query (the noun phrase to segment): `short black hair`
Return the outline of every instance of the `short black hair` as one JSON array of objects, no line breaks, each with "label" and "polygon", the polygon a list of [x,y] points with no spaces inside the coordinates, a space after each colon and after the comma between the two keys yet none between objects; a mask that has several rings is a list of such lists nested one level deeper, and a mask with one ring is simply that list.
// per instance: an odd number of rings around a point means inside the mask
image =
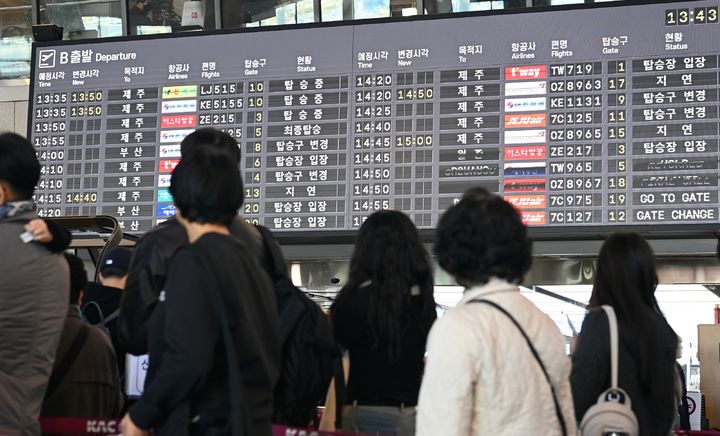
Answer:
[{"label": "short black hair", "polygon": [[199,147],[190,151],[187,156],[183,157],[172,173],[170,191],[179,210],[183,217],[191,222],[230,225],[243,203],[243,184],[238,166],[227,152],[219,149]]},{"label": "short black hair", "polygon": [[463,195],[461,199],[475,198],[484,197],[492,194],[485,188],[481,186],[475,186],[466,190]]},{"label": "short black hair", "polygon": [[69,304],[77,304],[78,302],[81,291],[85,288],[88,282],[87,272],[86,272],[83,261],[80,258],[73,254],[67,253],[63,253],[66,260],[69,266],[70,278],[70,291]]},{"label": "short black hair", "polygon": [[4,133],[0,135],[0,181],[5,181],[10,185],[17,200],[29,200],[33,194],[40,177],[41,166],[37,158],[35,150],[31,143],[21,136],[14,133]]},{"label": "short black hair", "polygon": [[485,196],[469,196],[447,210],[441,218],[438,226],[434,251],[441,267],[456,278],[457,282],[465,286],[480,285],[487,283],[491,277],[497,277],[513,283],[520,283],[531,265],[532,259],[531,254],[532,244],[528,237],[527,228],[523,223],[517,210],[511,205],[498,196],[490,194]]},{"label": "short black hair", "polygon": [[208,147],[223,150],[230,154],[239,165],[241,158],[241,152],[240,147],[235,139],[227,133],[213,128],[207,128],[201,128],[196,130],[183,139],[181,143],[181,156],[184,157],[190,152],[196,148],[206,148]]}]

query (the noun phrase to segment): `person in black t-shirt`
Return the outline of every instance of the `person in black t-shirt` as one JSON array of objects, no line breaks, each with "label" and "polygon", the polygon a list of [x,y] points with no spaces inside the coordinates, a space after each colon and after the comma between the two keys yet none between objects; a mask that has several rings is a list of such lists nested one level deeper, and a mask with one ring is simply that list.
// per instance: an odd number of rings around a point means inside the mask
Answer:
[{"label": "person in black t-shirt", "polygon": [[148,331],[149,363],[148,380],[142,397],[128,412],[121,425],[124,436],[147,435],[152,428],[158,436],[206,435],[271,436],[272,396],[279,374],[281,348],[278,317],[273,289],[267,275],[244,243],[232,236],[229,228],[243,202],[242,180],[235,160],[226,152],[210,147],[199,147],[182,159],[173,172],[170,189],[178,210],[177,220],[186,231],[190,244],[180,249],[171,261],[166,282],[151,316]]},{"label": "person in black t-shirt", "polygon": [[343,430],[371,434],[414,435],[415,411],[423,371],[425,346],[428,333],[437,316],[433,292],[433,279],[428,255],[411,220],[402,212],[386,210],[372,214],[360,228],[351,262],[348,283],[340,291],[331,309],[331,316],[336,340],[350,352],[350,367],[346,406],[343,412]]}]

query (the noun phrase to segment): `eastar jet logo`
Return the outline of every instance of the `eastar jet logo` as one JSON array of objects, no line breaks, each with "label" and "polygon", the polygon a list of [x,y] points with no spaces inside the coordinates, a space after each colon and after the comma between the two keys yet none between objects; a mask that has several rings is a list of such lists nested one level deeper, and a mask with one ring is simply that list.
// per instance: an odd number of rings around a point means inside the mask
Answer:
[{"label": "eastar jet logo", "polygon": [[173,171],[179,162],[179,159],[172,159],[170,160],[160,160],[159,163],[159,171],[164,173],[171,172]]},{"label": "eastar jet logo", "polygon": [[179,100],[177,101],[166,101],[162,103],[161,111],[163,114],[170,113],[180,113],[197,112],[197,100]]},{"label": "eastar jet logo", "polygon": [[161,119],[161,128],[167,128],[190,127],[196,127],[197,119],[196,115],[174,115],[172,116],[163,116]]},{"label": "eastar jet logo", "polygon": [[544,225],[546,224],[546,213],[538,211],[539,212],[531,212],[523,211],[521,214],[522,220],[525,224],[529,226]]},{"label": "eastar jet logo", "polygon": [[545,95],[547,92],[547,84],[543,81],[529,81],[527,82],[510,82],[505,84],[505,97],[515,96],[536,95]]},{"label": "eastar jet logo", "polygon": [[546,114],[540,113],[538,114],[516,115],[505,115],[504,120],[505,128],[519,128],[542,127],[546,127]]},{"label": "eastar jet logo", "polygon": [[544,65],[540,65],[536,66],[514,66],[505,68],[505,80],[514,80],[537,79],[545,79],[547,76],[547,67]]},{"label": "eastar jet logo", "polygon": [[505,196],[504,198],[507,202],[516,207],[520,209],[531,209],[546,208],[546,195],[529,195],[519,196],[513,195],[511,196]]},{"label": "eastar jet logo", "polygon": [[39,62],[38,64],[39,68],[54,68],[56,63],[56,50],[52,49],[48,50],[39,50]]},{"label": "eastar jet logo", "polygon": [[163,99],[185,98],[197,96],[197,85],[185,85],[183,86],[173,86],[163,87],[162,96]]},{"label": "eastar jet logo", "polygon": [[506,161],[523,160],[542,160],[546,159],[546,149],[545,145],[534,145],[530,146],[506,147],[504,149],[504,157]]}]

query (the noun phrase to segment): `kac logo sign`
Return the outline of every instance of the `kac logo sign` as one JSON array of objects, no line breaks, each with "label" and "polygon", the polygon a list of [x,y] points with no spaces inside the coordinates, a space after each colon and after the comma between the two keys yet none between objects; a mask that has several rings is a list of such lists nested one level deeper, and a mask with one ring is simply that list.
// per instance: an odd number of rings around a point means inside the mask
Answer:
[{"label": "kac logo sign", "polygon": [[54,68],[56,63],[56,50],[52,49],[48,50],[39,50],[39,62],[38,64],[39,68]]}]

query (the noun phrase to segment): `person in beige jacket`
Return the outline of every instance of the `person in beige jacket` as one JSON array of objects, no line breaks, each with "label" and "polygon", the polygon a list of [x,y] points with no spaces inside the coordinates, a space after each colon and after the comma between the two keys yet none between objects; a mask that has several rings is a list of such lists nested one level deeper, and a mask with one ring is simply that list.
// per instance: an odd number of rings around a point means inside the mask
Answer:
[{"label": "person in beige jacket", "polygon": [[[565,352],[564,339],[554,322],[520,294],[518,285],[531,265],[531,244],[517,211],[500,197],[488,194],[480,195],[474,194],[451,208],[444,214],[438,226],[435,250],[439,264],[467,289],[459,304],[435,323],[428,338],[426,367],[419,398],[416,436],[523,435],[576,435],[576,426],[569,378],[571,363]],[[514,318],[532,343],[549,376],[549,381],[520,330],[501,309]],[[499,308],[475,300],[489,300]]]}]

